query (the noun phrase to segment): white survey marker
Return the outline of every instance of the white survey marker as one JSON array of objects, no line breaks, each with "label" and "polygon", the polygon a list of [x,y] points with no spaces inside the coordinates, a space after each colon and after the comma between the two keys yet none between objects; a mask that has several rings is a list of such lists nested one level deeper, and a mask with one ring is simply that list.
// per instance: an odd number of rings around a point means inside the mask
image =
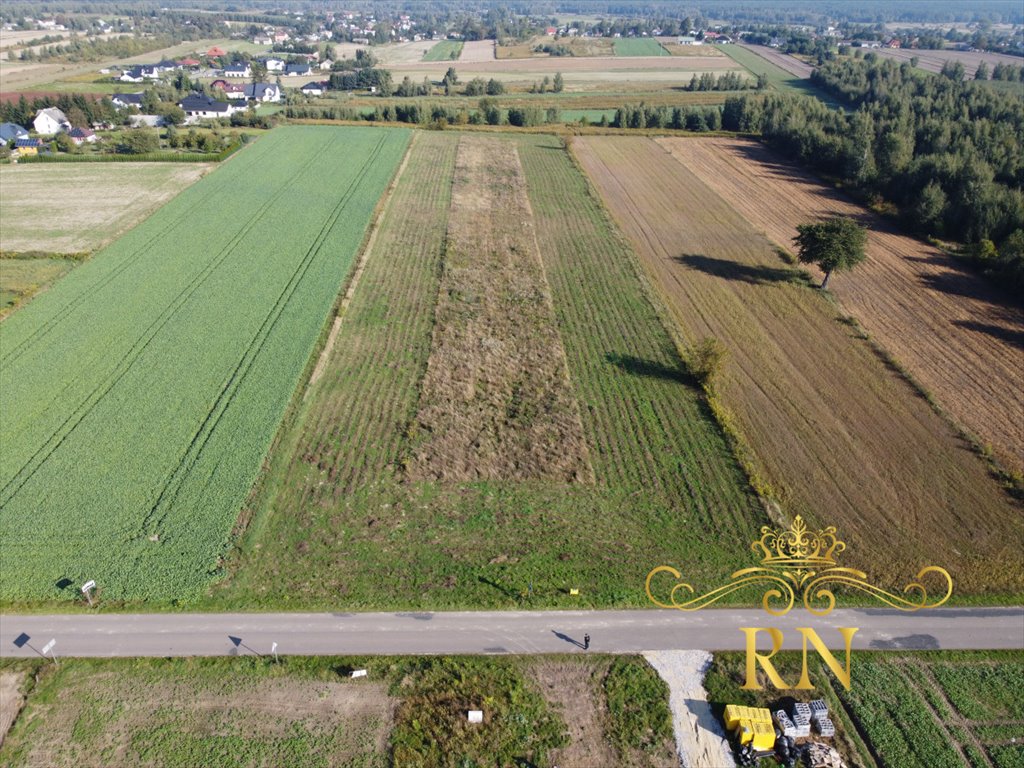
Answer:
[{"label": "white survey marker", "polygon": [[86,593],[90,590],[96,588],[96,582],[93,580],[88,580],[81,588],[82,593]]},{"label": "white survey marker", "polygon": [[55,639],[51,639],[50,641],[43,646],[41,653],[44,655],[51,651],[55,645],[56,641]]}]

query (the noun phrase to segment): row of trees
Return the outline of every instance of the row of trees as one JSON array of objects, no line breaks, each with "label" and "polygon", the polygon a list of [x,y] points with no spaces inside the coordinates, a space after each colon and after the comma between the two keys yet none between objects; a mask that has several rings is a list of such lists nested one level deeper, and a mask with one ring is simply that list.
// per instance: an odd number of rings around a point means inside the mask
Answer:
[{"label": "row of trees", "polygon": [[[749,79],[737,72],[728,72],[717,75],[710,72],[703,72],[699,77],[695,72],[685,90],[690,91],[737,91],[749,89],[751,85]],[[763,72],[757,76],[755,86],[757,90],[762,90],[767,87],[767,76]]]},{"label": "row of trees", "polygon": [[628,105],[618,108],[610,125],[616,128],[639,129],[644,128],[659,129],[666,128],[699,132],[718,130],[722,128],[722,112],[718,106],[698,107],[686,107],[646,106],[641,104],[636,106]]}]

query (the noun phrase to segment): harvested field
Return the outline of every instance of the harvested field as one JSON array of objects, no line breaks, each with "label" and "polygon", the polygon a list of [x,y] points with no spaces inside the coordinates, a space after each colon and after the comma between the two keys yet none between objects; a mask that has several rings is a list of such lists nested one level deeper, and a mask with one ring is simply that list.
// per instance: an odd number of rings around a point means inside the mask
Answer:
[{"label": "harvested field", "polygon": [[[1019,556],[1024,524],[1020,512],[954,431],[898,374],[888,368],[827,301],[806,285],[800,272],[783,266],[769,241],[755,231],[734,209],[681,165],[672,168],[667,151],[652,140],[626,137],[587,137],[577,143],[577,156],[634,245],[687,340],[713,336],[727,347],[729,358],[718,390],[753,451],[762,481],[771,486],[787,517],[798,513],[817,525],[835,525],[849,546],[844,562],[903,585],[926,563],[940,563],[949,569],[960,593],[1019,592],[1024,582]],[[960,533],[952,545],[948,532]]]},{"label": "harvested field", "polygon": [[[715,56],[673,57],[667,55],[635,57],[628,56],[606,57],[537,57],[522,59],[495,60],[474,62],[472,67],[458,73],[461,81],[478,73],[489,73],[524,74],[530,73],[553,74],[558,71],[567,75],[571,73],[632,72],[645,72],[655,70],[671,72],[681,77],[680,73],[685,71],[687,78],[692,72],[732,70],[742,69],[727,57]],[[407,70],[425,70],[424,62],[417,60],[413,62],[397,62],[391,66],[397,72],[405,74]],[[439,71],[443,77],[445,69],[442,62],[428,71]]]},{"label": "harvested field", "polygon": [[478,40],[476,41],[467,41],[463,44],[459,59],[459,63],[468,62],[476,63],[474,62],[493,61],[495,58],[495,41],[491,40]]},{"label": "harvested field", "polygon": [[562,343],[555,324],[550,292],[538,252],[525,181],[514,143],[468,136],[461,138],[454,178],[445,257],[435,315],[433,345],[423,383],[417,425],[426,438],[416,445],[407,469],[411,478],[456,481],[487,479],[560,479],[564,481],[593,480],[576,401],[572,398]]},{"label": "harvested field", "polygon": [[797,224],[837,214],[855,217],[869,227],[868,260],[851,275],[839,275],[829,286],[844,308],[936,398],[958,422],[993,446],[997,456],[1012,469],[1024,471],[1024,317],[1018,307],[985,280],[931,246],[900,233],[892,224],[869,212],[756,143],[718,138],[695,141],[671,139],[659,140],[686,168],[720,195],[757,229],[783,248],[790,249]]},{"label": "harvested field", "polygon": [[351,681],[325,670],[316,676],[306,676],[301,669],[289,675],[288,666],[258,664],[249,659],[183,660],[78,660],[43,670],[42,679],[0,753],[0,761],[9,768],[35,766],[54,768],[108,768],[138,766],[253,766],[282,765],[359,766],[381,768],[387,764],[387,746],[397,701],[389,696],[384,682]]},{"label": "harvested field", "polygon": [[1019,57],[996,53],[975,51],[900,49],[879,48],[870,50],[882,57],[893,59],[900,62],[905,61],[909,62],[911,58],[918,58],[917,68],[934,73],[939,73],[946,62],[958,62],[964,65],[965,76],[969,79],[973,78],[979,65],[983,61],[987,63],[990,72],[995,65],[1001,63],[1005,65],[1019,66],[1022,62]]},{"label": "harvested field", "polygon": [[383,66],[389,67],[404,64],[420,63],[424,57],[437,43],[430,40],[408,42],[374,47],[373,52]]},{"label": "harvested field", "polygon": [[[82,252],[99,249],[133,226],[204,175],[213,167],[209,164],[173,163],[84,163],[80,164],[35,164],[0,167],[0,218],[4,222],[0,234],[0,251],[44,251],[56,253]],[[54,193],[54,189],[75,190],[76,204],[70,205],[65,197]]]}]

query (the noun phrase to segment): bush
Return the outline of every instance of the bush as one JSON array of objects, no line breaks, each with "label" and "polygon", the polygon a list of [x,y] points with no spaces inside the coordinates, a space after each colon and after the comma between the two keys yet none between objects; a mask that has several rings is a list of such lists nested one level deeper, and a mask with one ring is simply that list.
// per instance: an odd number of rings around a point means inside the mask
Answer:
[{"label": "bush", "polygon": [[124,132],[116,146],[116,151],[121,154],[139,155],[154,152],[159,149],[159,141],[155,132],[145,128],[137,128]]},{"label": "bush", "polygon": [[724,365],[727,349],[716,337],[707,337],[688,350],[686,357],[686,364],[691,375],[705,388],[712,389]]}]

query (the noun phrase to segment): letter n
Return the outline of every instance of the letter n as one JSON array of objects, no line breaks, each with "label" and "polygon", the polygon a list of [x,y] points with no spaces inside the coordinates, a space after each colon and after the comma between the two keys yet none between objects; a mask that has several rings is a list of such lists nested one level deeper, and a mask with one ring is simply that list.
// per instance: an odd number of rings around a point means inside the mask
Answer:
[{"label": "letter n", "polygon": [[852,638],[859,628],[848,628],[838,627],[838,631],[842,634],[845,642],[846,666],[844,670],[814,630],[810,628],[796,628],[803,636],[802,676],[796,688],[810,690],[814,688],[809,679],[807,664],[807,641],[810,640],[816,651],[839,681],[843,684],[846,690],[850,690],[851,680],[851,660],[850,655]]},{"label": "letter n", "polygon": [[[741,688],[745,690],[761,690],[762,686],[757,682],[757,664],[761,665],[772,684],[778,689],[783,690],[789,688],[777,671],[770,659],[781,647],[783,640],[783,634],[781,630],[772,627],[766,628],[752,627],[754,628],[739,628],[746,634],[746,682]],[[759,654],[756,649],[756,638],[759,631],[767,631],[772,639],[772,650],[766,654]]]}]

